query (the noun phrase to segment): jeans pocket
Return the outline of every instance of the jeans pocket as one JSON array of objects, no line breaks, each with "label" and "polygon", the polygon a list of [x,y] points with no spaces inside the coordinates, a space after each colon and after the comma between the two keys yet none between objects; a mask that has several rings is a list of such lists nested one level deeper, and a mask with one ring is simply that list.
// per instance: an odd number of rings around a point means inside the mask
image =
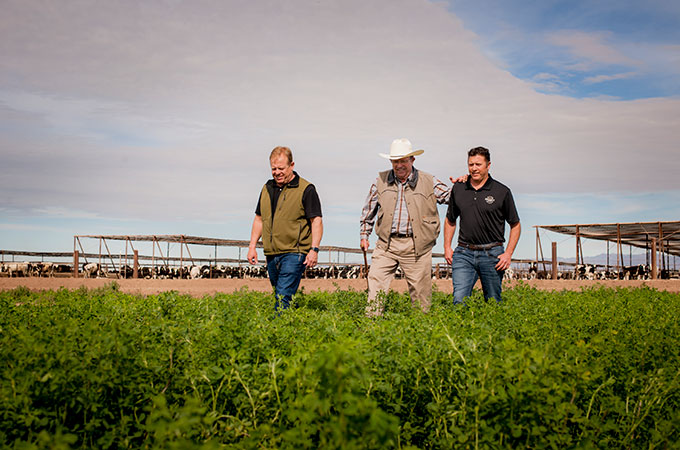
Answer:
[{"label": "jeans pocket", "polygon": [[486,252],[488,258],[495,263],[498,263],[500,255],[504,252],[504,250],[503,246],[498,246],[488,249]]}]

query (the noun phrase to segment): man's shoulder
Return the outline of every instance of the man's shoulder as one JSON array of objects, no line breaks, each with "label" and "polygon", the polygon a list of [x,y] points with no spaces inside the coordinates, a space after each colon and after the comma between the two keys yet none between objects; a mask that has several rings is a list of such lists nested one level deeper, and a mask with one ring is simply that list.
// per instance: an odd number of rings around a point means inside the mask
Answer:
[{"label": "man's shoulder", "polygon": [[420,183],[420,180],[425,180],[430,184],[434,185],[435,183],[436,177],[428,172],[423,171],[417,168],[418,180]]},{"label": "man's shoulder", "polygon": [[307,186],[312,184],[310,181],[303,177],[298,175],[298,182],[300,186],[307,187]]},{"label": "man's shoulder", "polygon": [[302,188],[303,192],[303,197],[313,196],[317,198],[319,197],[318,193],[314,184],[308,180],[304,179],[305,178],[300,177],[300,182],[299,186]]},{"label": "man's shoulder", "polygon": [[453,191],[455,192],[462,191],[466,190],[469,186],[469,182],[454,182],[452,188]]},{"label": "man's shoulder", "polygon": [[383,171],[379,171],[375,182],[377,187],[378,186],[382,184],[386,184],[384,185],[390,184],[391,180],[391,170],[387,170]]},{"label": "man's shoulder", "polygon": [[511,190],[510,188],[501,182],[494,178],[491,178],[490,188],[493,189],[502,191],[506,192],[510,192]]},{"label": "man's shoulder", "polygon": [[312,189],[315,189],[314,184],[309,180],[303,177],[296,173],[296,181],[295,185],[290,187],[302,187],[304,191],[310,190],[310,185]]},{"label": "man's shoulder", "polygon": [[261,190],[262,191],[272,191],[274,188],[275,184],[275,180],[273,179],[268,179],[264,184]]}]

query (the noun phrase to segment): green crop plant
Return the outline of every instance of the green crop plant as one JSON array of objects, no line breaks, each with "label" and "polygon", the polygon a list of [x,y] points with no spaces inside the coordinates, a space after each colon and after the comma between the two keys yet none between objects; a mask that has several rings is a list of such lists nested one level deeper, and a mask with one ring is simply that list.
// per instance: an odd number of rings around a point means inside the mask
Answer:
[{"label": "green crop plant", "polygon": [[365,318],[365,291],[301,292],[294,297],[295,308],[276,315],[273,295],[246,290],[196,299],[173,291],[147,296],[124,294],[115,283],[105,288],[32,292],[24,288],[0,292],[0,447],[5,448],[379,448],[553,448],[679,448],[680,420],[680,295],[646,288],[630,289],[591,288],[578,291],[546,292],[520,285],[504,292],[504,303],[486,302],[476,291],[465,306],[453,306],[449,295],[434,291],[431,311],[426,315],[413,308],[407,294],[386,293],[384,317]]}]

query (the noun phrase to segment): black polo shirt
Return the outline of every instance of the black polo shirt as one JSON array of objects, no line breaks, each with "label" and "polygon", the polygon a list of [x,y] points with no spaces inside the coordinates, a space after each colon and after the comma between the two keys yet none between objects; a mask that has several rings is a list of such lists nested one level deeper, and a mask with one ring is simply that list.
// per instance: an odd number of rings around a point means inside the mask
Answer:
[{"label": "black polo shirt", "polygon": [[505,221],[512,225],[520,221],[510,189],[501,183],[495,180],[490,175],[487,181],[478,191],[471,187],[469,178],[466,183],[455,183],[452,189],[447,212],[449,222],[455,224],[458,217],[460,217],[459,242],[475,245],[482,245],[500,242],[504,242]]},{"label": "black polo shirt", "polygon": [[[322,216],[321,203],[317,192],[313,184],[309,184],[306,188],[303,194],[302,201],[305,212],[305,217],[309,219]],[[285,186],[295,187],[299,186],[299,175],[294,171],[294,177],[290,182],[283,186],[278,186],[274,179],[268,180],[266,184],[271,201],[272,216],[275,212],[280,194]],[[256,207],[255,214],[261,217],[260,198],[258,198],[258,202]]]}]

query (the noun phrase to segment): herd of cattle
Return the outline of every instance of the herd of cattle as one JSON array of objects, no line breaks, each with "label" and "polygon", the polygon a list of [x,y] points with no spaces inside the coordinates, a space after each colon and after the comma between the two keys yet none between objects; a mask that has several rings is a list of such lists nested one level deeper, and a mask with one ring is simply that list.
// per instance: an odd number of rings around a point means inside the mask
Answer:
[{"label": "herd of cattle", "polygon": [[[162,265],[153,267],[139,266],[138,277],[145,279],[192,279],[215,278],[267,278],[267,266],[235,265],[198,265],[175,267]],[[652,278],[649,265],[625,266],[620,271],[612,270],[598,270],[594,264],[577,264],[573,270],[559,271],[557,275],[558,279],[573,280],[644,280]],[[11,277],[39,277],[70,276],[73,271],[73,265],[48,262],[3,262],[0,266],[0,275]],[[365,270],[363,265],[355,264],[323,265],[308,269],[303,273],[303,278],[312,279],[348,279],[365,278]],[[88,278],[133,278],[133,268],[126,265],[114,268],[94,263],[84,263],[79,275]],[[551,278],[551,271],[540,270],[538,262],[530,262],[527,267],[507,269],[504,278],[526,280]],[[432,279],[451,279],[451,267],[445,264],[438,264],[432,268]],[[678,278],[678,272],[661,269],[658,276],[662,279]],[[404,276],[399,267],[395,277],[399,279]]]},{"label": "herd of cattle", "polygon": [[[217,278],[267,278],[267,266],[260,265],[256,266],[246,265],[241,266],[233,265],[196,265],[176,267],[162,265],[153,267],[145,266],[140,266],[138,270],[138,277],[145,279],[194,279]],[[59,264],[48,262],[5,262],[0,265],[0,275],[11,277],[47,277],[72,275],[73,266],[69,264]],[[362,277],[363,269],[361,265],[328,265],[307,269],[302,276],[308,278],[337,279],[342,278],[350,279]],[[79,275],[85,278],[132,278],[134,274],[133,268],[128,265],[113,268],[95,263],[83,263]]]},{"label": "herd of cattle", "polygon": [[[571,280],[646,280],[651,279],[651,269],[649,265],[641,265],[623,266],[618,272],[615,267],[610,267],[603,270],[598,270],[598,266],[590,264],[577,264],[572,271],[558,271],[557,275],[557,279]],[[512,269],[506,270],[505,279],[549,279],[552,275],[550,271],[543,270],[539,270],[539,263],[533,262],[529,264],[528,271],[516,276]],[[660,269],[658,276],[659,279],[679,278],[678,272],[665,269]]]},{"label": "herd of cattle", "polygon": [[0,274],[5,274],[10,277],[51,277],[60,274],[69,274],[73,272],[72,265],[66,264],[60,264],[49,262],[5,262],[0,265]]}]

